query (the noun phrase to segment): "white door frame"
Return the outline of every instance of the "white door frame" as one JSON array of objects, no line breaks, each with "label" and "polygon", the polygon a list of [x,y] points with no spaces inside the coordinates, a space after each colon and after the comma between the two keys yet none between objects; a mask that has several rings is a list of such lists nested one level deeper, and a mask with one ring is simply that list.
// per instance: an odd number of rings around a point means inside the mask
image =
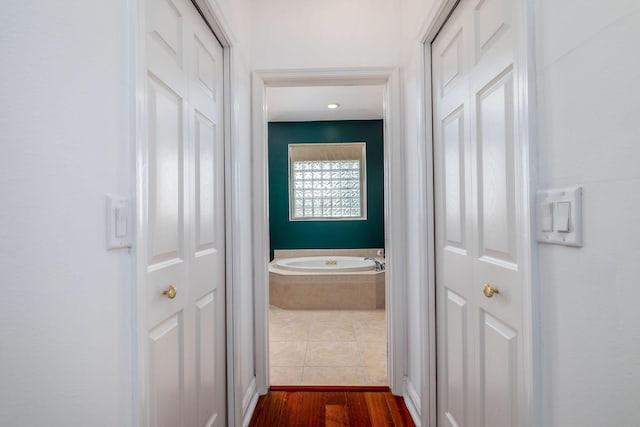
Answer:
[{"label": "white door frame", "polygon": [[[240,381],[235,362],[239,353],[239,344],[234,338],[238,334],[238,298],[235,293],[234,279],[239,276],[240,266],[238,252],[240,245],[238,236],[241,225],[237,222],[239,207],[239,160],[237,152],[239,130],[238,115],[234,106],[236,102],[236,94],[234,76],[236,40],[217,0],[191,0],[222,46],[224,58],[223,98],[225,169],[225,224],[226,278],[225,282],[226,296],[226,354],[227,376],[227,425],[235,425],[242,422],[242,413]],[[131,7],[131,34],[134,90],[132,107],[135,124],[135,145],[132,149],[135,183],[134,187],[135,215],[135,240],[132,252],[134,257],[134,286],[132,292],[132,327],[133,333],[132,352],[133,370],[132,374],[133,390],[133,425],[140,426],[142,422],[142,404],[144,400],[144,379],[141,362],[146,350],[142,340],[146,335],[144,330],[145,316],[140,280],[147,263],[139,257],[138,249],[147,243],[146,236],[142,235],[144,217],[139,207],[143,204],[143,178],[146,167],[143,150],[147,134],[146,125],[147,112],[145,94],[146,89],[145,46],[145,19],[144,10],[147,0],[133,0]]]},{"label": "white door frame", "polygon": [[384,87],[384,110],[385,228],[385,251],[388,270],[386,278],[387,333],[389,357],[388,374],[390,388],[394,394],[401,395],[404,389],[406,336],[405,301],[405,223],[402,209],[405,205],[404,182],[404,149],[401,114],[400,71],[396,68],[363,68],[359,69],[319,69],[297,70],[257,71],[252,74],[253,184],[254,222],[253,226],[254,250],[256,383],[258,394],[266,394],[269,386],[268,330],[269,280],[267,267],[270,257],[268,203],[268,151],[266,87],[330,86],[349,85],[380,85]]},{"label": "white door frame", "polygon": [[[538,280],[537,267],[538,263],[537,244],[535,238],[536,217],[535,212],[535,195],[537,187],[536,123],[535,47],[532,0],[515,0],[518,9],[517,60],[516,78],[518,82],[517,111],[520,124],[520,145],[516,153],[522,185],[520,202],[524,216],[522,222],[522,245],[518,249],[522,254],[521,272],[523,280],[522,344],[524,363],[522,367],[525,383],[519,394],[521,398],[519,404],[522,415],[519,426],[526,427],[541,426],[541,398],[540,375],[541,371]],[[435,226],[433,159],[433,123],[431,71],[431,44],[460,0],[440,0],[431,10],[418,37],[422,45],[420,52],[420,69],[423,74],[422,103],[424,114],[419,120],[425,124],[419,127],[419,136],[426,144],[420,160],[432,170],[426,174],[427,236],[426,241],[428,257],[427,267],[429,312],[423,341],[428,347],[429,374],[425,377],[427,394],[423,396],[423,405],[429,411],[422,411],[421,425],[426,426],[436,426],[436,348],[435,315]]]}]

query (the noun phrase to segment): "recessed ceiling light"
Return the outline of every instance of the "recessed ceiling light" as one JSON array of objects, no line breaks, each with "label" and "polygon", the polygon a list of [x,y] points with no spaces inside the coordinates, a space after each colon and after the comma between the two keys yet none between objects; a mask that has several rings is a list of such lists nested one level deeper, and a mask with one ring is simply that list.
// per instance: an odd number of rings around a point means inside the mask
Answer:
[{"label": "recessed ceiling light", "polygon": [[339,108],[340,105],[337,103],[331,103],[327,105],[327,108],[331,109],[335,109]]}]

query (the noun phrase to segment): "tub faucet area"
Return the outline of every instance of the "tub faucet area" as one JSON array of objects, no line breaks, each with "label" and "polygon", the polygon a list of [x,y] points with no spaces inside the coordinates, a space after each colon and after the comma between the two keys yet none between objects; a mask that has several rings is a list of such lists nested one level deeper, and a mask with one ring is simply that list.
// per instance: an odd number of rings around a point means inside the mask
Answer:
[{"label": "tub faucet area", "polygon": [[364,260],[369,260],[374,262],[375,264],[375,270],[378,271],[384,271],[385,269],[385,263],[380,262],[378,259],[373,258],[369,257],[365,257]]}]

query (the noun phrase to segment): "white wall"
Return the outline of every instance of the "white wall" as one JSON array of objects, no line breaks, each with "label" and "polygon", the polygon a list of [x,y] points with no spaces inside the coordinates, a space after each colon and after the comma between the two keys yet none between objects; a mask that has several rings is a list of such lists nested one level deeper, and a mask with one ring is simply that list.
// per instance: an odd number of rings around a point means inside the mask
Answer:
[{"label": "white wall", "polygon": [[538,140],[540,188],[583,185],[584,247],[579,249],[539,244],[540,257],[539,266],[541,299],[544,426],[637,426],[640,418],[640,311],[637,306],[640,299],[640,132],[640,49],[640,3],[636,0],[615,0],[604,2],[536,0],[536,27],[540,132]]},{"label": "white wall", "polygon": [[[426,374],[423,363],[427,358],[422,349],[424,334],[427,327],[424,323],[422,314],[426,303],[423,298],[421,287],[427,287],[428,281],[421,275],[427,270],[423,268],[428,255],[422,251],[425,239],[415,237],[420,230],[426,229],[419,223],[425,219],[426,209],[425,178],[421,171],[424,167],[420,145],[425,143],[418,133],[419,114],[424,113],[420,107],[421,99],[419,95],[422,85],[418,61],[418,52],[405,58],[404,65],[404,97],[406,160],[406,184],[407,204],[404,210],[407,229],[406,274],[406,287],[407,345],[406,393],[417,410],[421,412],[422,376]],[[416,51],[420,48],[417,42]]]},{"label": "white wall", "polygon": [[4,4],[0,20],[0,100],[0,258],[0,426],[130,426],[132,421],[131,336],[132,260],[127,250],[106,251],[105,240],[105,193],[132,195],[131,90],[129,22],[131,14],[127,1],[99,0],[88,2],[76,0],[61,4],[47,1],[11,2]]},{"label": "white wall", "polygon": [[[422,99],[417,95],[422,86],[419,64],[420,44],[417,37],[433,2],[426,0],[409,0],[400,2],[388,0],[370,0],[310,2],[295,0],[252,1],[252,68],[257,69],[292,69],[387,66],[402,67],[405,128],[405,141],[393,145],[407,151],[406,189],[409,196],[407,206],[393,208],[405,212],[408,229],[413,232],[425,218],[424,200],[413,196],[424,189],[424,165],[417,154],[423,152],[417,129]],[[418,239],[410,239],[406,242],[408,257],[406,306],[408,343],[405,371],[407,381],[403,392],[418,412],[424,397],[423,338],[426,325],[422,321],[421,293],[427,281],[421,276],[426,256],[421,250]]]},{"label": "white wall", "polygon": [[236,195],[238,199],[238,209],[235,219],[238,224],[238,232],[237,241],[240,245],[236,250],[236,254],[239,265],[239,273],[235,285],[238,304],[239,335],[235,337],[238,342],[239,370],[239,379],[240,395],[242,402],[242,415],[244,419],[253,408],[248,407],[256,394],[255,385],[254,310],[253,271],[254,267],[253,254],[253,242],[252,223],[253,219],[252,200],[252,176],[249,172],[252,168],[251,145],[251,110],[250,106],[251,94],[250,87],[251,83],[249,67],[243,63],[237,63],[235,69],[238,74],[236,78],[236,100],[238,145],[235,147],[239,168],[237,179],[238,185]]},{"label": "white wall", "polygon": [[428,230],[427,215],[427,202],[426,173],[432,169],[427,165],[424,129],[424,90],[422,53],[421,32],[434,4],[433,0],[405,0],[402,7],[401,40],[402,62],[404,82],[404,98],[406,166],[406,184],[407,204],[405,208],[407,231],[407,293],[406,297],[407,331],[408,344],[405,394],[409,403],[415,407],[425,426],[429,418],[428,369],[427,317],[425,313],[427,309],[426,299],[428,283],[426,263],[428,258],[426,236],[415,238]]},{"label": "white wall", "polygon": [[234,377],[235,396],[228,398],[236,400],[237,405],[234,417],[235,425],[241,425],[244,419],[250,416],[253,409],[250,405],[256,397],[255,382],[254,319],[253,265],[252,206],[252,181],[250,171],[252,167],[251,150],[251,105],[250,78],[251,6],[249,0],[207,0],[230,33],[232,48],[231,63],[232,71],[231,122],[232,142],[231,153],[235,166],[230,177],[234,199],[231,203],[231,220],[235,234],[231,236],[236,244],[228,255],[234,257],[237,266],[234,272],[232,292],[234,301],[233,316],[235,320],[233,335],[236,370]]},{"label": "white wall", "polygon": [[[254,410],[248,405],[255,404],[252,400],[256,392],[255,385],[255,356],[254,337],[255,333],[253,275],[254,263],[253,259],[252,208],[252,184],[251,173],[241,173],[240,179],[239,194],[242,194],[241,209],[239,217],[241,250],[240,257],[242,267],[239,282],[241,286],[240,302],[241,306],[241,316],[240,323],[242,330],[239,356],[241,356],[240,375],[242,395],[242,411],[244,419]],[[239,93],[245,101],[240,119],[242,124],[240,135],[242,143],[240,154],[243,171],[251,170],[251,152],[250,89],[249,72],[246,72]]]},{"label": "white wall", "polygon": [[400,7],[397,0],[334,0],[312,1],[288,0],[255,0],[251,2],[252,10],[252,68],[257,69],[322,68],[376,66],[395,66],[399,64],[398,33]]}]

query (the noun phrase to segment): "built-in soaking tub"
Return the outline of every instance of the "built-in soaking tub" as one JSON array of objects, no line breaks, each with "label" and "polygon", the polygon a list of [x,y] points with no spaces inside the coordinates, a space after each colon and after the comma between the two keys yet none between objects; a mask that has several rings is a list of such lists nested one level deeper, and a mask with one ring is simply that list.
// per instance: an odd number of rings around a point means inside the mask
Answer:
[{"label": "built-in soaking tub", "polygon": [[324,273],[347,272],[366,271],[375,270],[375,261],[364,257],[346,256],[309,256],[307,257],[285,258],[276,261],[276,266],[281,269],[300,272]]},{"label": "built-in soaking tub", "polygon": [[[276,259],[269,264],[269,292],[271,304],[285,309],[378,309],[385,307],[385,271],[376,271],[376,261],[364,258],[377,256],[377,250],[341,250],[335,255],[329,250],[325,251],[319,250],[308,251],[308,257],[304,251],[276,251]],[[385,259],[379,259],[382,263]]]}]

